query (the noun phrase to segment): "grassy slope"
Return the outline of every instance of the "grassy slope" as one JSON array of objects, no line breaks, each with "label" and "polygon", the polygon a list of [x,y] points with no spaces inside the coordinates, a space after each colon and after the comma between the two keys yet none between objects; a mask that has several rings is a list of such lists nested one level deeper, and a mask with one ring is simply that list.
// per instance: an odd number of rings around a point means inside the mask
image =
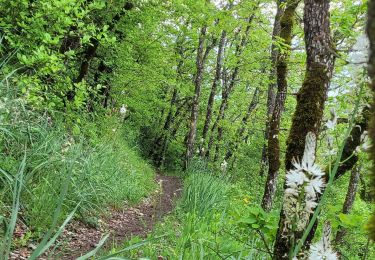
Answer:
[{"label": "grassy slope", "polygon": [[[44,233],[52,223],[52,214],[59,202],[61,191],[64,183],[68,182],[69,188],[64,200],[62,213],[59,222],[63,221],[70,212],[80,203],[76,217],[94,225],[98,214],[104,213],[107,206],[121,207],[127,203],[136,203],[155,189],[154,170],[151,165],[142,158],[136,148],[128,146],[130,133],[126,132],[123,124],[118,118],[108,117],[95,124],[86,122],[80,124],[80,131],[74,135],[67,134],[64,124],[53,123],[53,126],[43,123],[45,120],[37,115],[33,115],[34,121],[27,118],[19,118],[17,123],[9,126],[9,132],[14,136],[10,139],[4,131],[0,133],[2,148],[0,158],[3,162],[0,168],[12,176],[16,176],[18,166],[26,153],[26,162],[25,179],[21,196],[21,202],[20,215],[30,231],[32,237],[38,237]],[[5,216],[9,215],[12,196],[11,191],[13,183],[0,186],[0,215]],[[24,129],[31,129],[29,133]]]}]

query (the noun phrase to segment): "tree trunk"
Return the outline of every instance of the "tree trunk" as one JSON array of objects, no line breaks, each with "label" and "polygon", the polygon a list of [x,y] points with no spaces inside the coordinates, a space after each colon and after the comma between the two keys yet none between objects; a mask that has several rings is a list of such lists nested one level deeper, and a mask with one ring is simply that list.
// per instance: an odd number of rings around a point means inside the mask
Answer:
[{"label": "tree trunk", "polygon": [[[312,132],[318,138],[327,93],[334,65],[335,58],[331,50],[330,22],[329,17],[329,0],[305,0],[304,15],[304,25],[306,52],[307,54],[305,78],[302,86],[297,95],[297,106],[292,121],[290,132],[287,143],[287,148],[285,162],[287,172],[292,168],[292,158],[302,158],[305,144],[305,138],[308,132]],[[294,248],[289,236],[284,233],[289,231],[285,227],[285,216],[283,208],[280,214],[279,226],[274,247],[274,255],[275,259],[288,259],[289,252]],[[303,234],[295,232],[293,236],[295,237],[295,242],[299,240]],[[312,237],[307,238],[307,247],[308,247]]]},{"label": "tree trunk", "polygon": [[[368,69],[368,73],[371,79],[371,83],[370,86],[373,93],[373,107],[375,103],[375,0],[369,0],[368,7],[367,35],[368,35],[370,43],[370,56]],[[370,136],[374,144],[375,142],[375,116],[373,108],[372,111],[370,129]],[[369,234],[371,239],[375,240],[375,211],[369,223]],[[372,174],[372,191],[375,191],[375,168],[373,165]],[[375,162],[375,145],[372,145],[370,152],[372,161]]]},{"label": "tree trunk", "polygon": [[172,96],[170,102],[170,106],[169,111],[164,123],[163,128],[160,135],[156,138],[153,144],[153,148],[151,150],[152,155],[151,156],[153,159],[154,163],[157,167],[161,167],[162,157],[162,151],[167,138],[166,136],[174,119],[173,116],[173,111],[177,100],[177,96],[178,92],[176,88],[174,88],[172,94]]},{"label": "tree trunk", "polygon": [[227,161],[232,157],[236,150],[237,150],[240,143],[243,139],[244,134],[249,120],[252,113],[255,109],[259,103],[259,99],[260,91],[258,87],[254,90],[254,93],[250,102],[246,113],[242,119],[241,125],[237,131],[236,137],[235,141],[230,144],[224,159]]},{"label": "tree trunk", "polygon": [[276,96],[275,91],[277,88],[276,75],[276,65],[279,53],[278,49],[274,42],[275,42],[280,35],[281,27],[280,23],[280,19],[284,12],[284,9],[280,7],[281,1],[276,0],[277,7],[277,11],[275,17],[273,28],[272,38],[271,53],[271,66],[269,78],[270,82],[268,86],[267,99],[267,118],[264,135],[266,142],[264,143],[262,151],[260,175],[263,176],[264,172],[268,167],[268,163],[267,144],[269,136],[269,123],[270,123],[274,107]]},{"label": "tree trunk", "polygon": [[282,55],[278,55],[278,59],[276,63],[277,85],[277,91],[276,98],[269,127],[267,156],[269,163],[267,180],[265,184],[265,189],[262,201],[262,208],[268,211],[271,209],[274,195],[276,190],[276,184],[280,166],[280,150],[279,137],[281,117],[282,111],[283,113],[286,98],[287,88],[287,66],[290,56],[291,43],[294,21],[294,14],[299,2],[297,1],[292,1],[287,5],[283,14],[280,19],[280,37],[286,47],[286,49]]},{"label": "tree trunk", "polygon": [[[342,213],[345,214],[349,214],[353,206],[358,186],[360,174],[360,167],[358,166],[352,169],[351,175],[345,200],[343,207]],[[346,229],[343,227],[339,227],[339,231],[338,229],[335,239],[335,242],[336,246],[342,243],[344,237],[346,233]]]},{"label": "tree trunk", "polygon": [[186,148],[185,161],[184,168],[187,169],[189,163],[193,156],[197,125],[199,108],[199,103],[201,91],[201,87],[203,75],[204,67],[204,62],[203,58],[204,52],[204,44],[207,30],[207,26],[202,26],[200,33],[198,46],[196,60],[196,73],[194,81],[195,88],[192,106],[191,111],[189,132],[187,138],[186,144]]},{"label": "tree trunk", "polygon": [[[364,107],[359,118],[354,122],[354,126],[348,138],[346,139],[342,156],[340,160],[342,162],[339,166],[334,178],[337,179],[343,175],[354,167],[358,160],[358,156],[355,152],[357,147],[361,145],[362,140],[361,139],[363,133],[368,130],[368,123],[370,115],[369,107]],[[328,180],[328,174],[326,179]],[[328,170],[325,171],[328,173]]]},{"label": "tree trunk", "polygon": [[[205,154],[208,159],[210,152],[212,146],[214,142],[216,128],[218,128],[217,141],[219,144],[222,138],[223,130],[221,125],[220,127],[220,121],[224,119],[230,95],[235,87],[239,71],[240,63],[240,58],[242,54],[245,47],[246,47],[251,26],[251,23],[256,15],[253,14],[248,17],[248,24],[245,30],[245,35],[241,39],[240,43],[236,47],[235,56],[237,60],[236,64],[230,77],[229,83],[223,85],[222,98],[220,106],[218,115],[211,129],[211,135],[208,143],[207,150]],[[215,151],[218,151],[219,147],[216,147]],[[216,160],[217,158],[216,154],[215,156]]]},{"label": "tree trunk", "polygon": [[204,149],[203,149],[209,128],[211,122],[212,116],[212,111],[217,88],[217,87],[220,83],[223,55],[225,42],[226,40],[226,31],[224,30],[223,29],[219,43],[218,50],[216,65],[215,74],[210,93],[207,106],[206,118],[205,121],[202,135],[202,139],[200,151],[200,156],[204,156]]}]

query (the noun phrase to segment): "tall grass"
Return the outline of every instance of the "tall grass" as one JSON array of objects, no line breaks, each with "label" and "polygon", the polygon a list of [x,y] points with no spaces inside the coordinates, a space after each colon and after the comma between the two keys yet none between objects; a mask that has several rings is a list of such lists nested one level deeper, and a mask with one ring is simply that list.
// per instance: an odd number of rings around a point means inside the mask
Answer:
[{"label": "tall grass", "polygon": [[[38,111],[28,105],[26,101],[18,91],[8,86],[8,80],[0,82],[0,227],[3,231],[0,235],[0,259],[7,259],[14,246],[15,239],[13,234],[17,224],[22,223],[31,233],[31,239],[41,241],[30,259],[35,259],[48,249],[55,241],[71,218],[79,218],[84,221],[95,224],[98,216],[109,206],[123,207],[126,203],[135,203],[155,189],[153,168],[139,156],[139,152],[128,145],[126,132],[117,118],[96,118],[95,131],[90,128],[90,136],[84,133],[73,135],[65,123],[65,117],[56,111]],[[94,125],[89,120],[81,117],[81,128]]]},{"label": "tall grass", "polygon": [[228,205],[228,194],[230,187],[228,184],[228,180],[225,176],[219,177],[209,173],[192,172],[186,179],[184,183],[184,189],[181,201],[180,206],[184,211],[189,212],[193,212],[200,216],[204,216],[214,210],[217,211],[221,211],[225,209],[226,205]]}]

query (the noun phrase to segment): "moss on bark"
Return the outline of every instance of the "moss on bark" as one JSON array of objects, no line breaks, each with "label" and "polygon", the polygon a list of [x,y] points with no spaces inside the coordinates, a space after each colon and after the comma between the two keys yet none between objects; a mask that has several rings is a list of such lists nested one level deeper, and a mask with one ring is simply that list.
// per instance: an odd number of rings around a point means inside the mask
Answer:
[{"label": "moss on bark", "polygon": [[326,66],[314,63],[316,64],[311,64],[311,68],[306,73],[303,85],[297,95],[297,106],[293,117],[291,130],[287,142],[287,148],[285,161],[286,169],[289,170],[292,166],[292,158],[302,158],[305,144],[305,138],[308,132],[313,132],[318,136],[324,109],[324,105],[326,97],[326,84],[329,80],[326,70]]}]

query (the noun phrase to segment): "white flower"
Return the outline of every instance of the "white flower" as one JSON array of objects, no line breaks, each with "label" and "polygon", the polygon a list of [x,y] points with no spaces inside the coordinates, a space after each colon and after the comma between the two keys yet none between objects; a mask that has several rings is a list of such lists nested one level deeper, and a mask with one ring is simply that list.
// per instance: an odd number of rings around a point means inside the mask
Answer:
[{"label": "white flower", "polygon": [[316,142],[316,137],[314,133],[310,132],[308,132],[306,136],[304,152],[302,160],[302,164],[308,167],[314,164],[315,160]]},{"label": "white flower", "polygon": [[317,205],[317,203],[316,202],[311,200],[307,200],[306,202],[305,209],[307,213],[311,213],[311,214],[313,213],[315,208]]},{"label": "white flower", "polygon": [[318,194],[321,193],[324,186],[324,181],[322,177],[326,174],[321,169],[315,162],[316,138],[312,132],[309,132],[306,137],[304,154],[301,162],[297,159],[292,160],[293,169],[289,170],[286,175],[286,188],[284,196],[284,207],[286,218],[284,231],[288,232],[295,228],[293,231],[303,231],[309,222],[310,214],[312,214],[317,205],[316,199]]},{"label": "white flower", "polygon": [[293,170],[292,170],[287,174],[286,179],[287,186],[294,186],[294,184],[297,185],[301,185],[307,180],[306,176],[303,171]]},{"label": "white flower", "polygon": [[338,258],[336,252],[335,252],[330,248],[324,249],[323,244],[321,241],[311,246],[310,251],[309,260],[337,260]]},{"label": "white flower", "polygon": [[330,112],[331,116],[331,119],[326,122],[326,125],[328,129],[332,129],[336,126],[337,122],[337,116],[336,112],[334,108],[331,108]]},{"label": "white flower", "polygon": [[367,151],[371,148],[371,143],[369,138],[368,133],[367,131],[364,131],[363,134],[362,134],[360,139],[362,144],[361,146],[361,150],[366,152]]},{"label": "white flower", "polygon": [[123,104],[121,108],[120,109],[120,114],[124,116],[126,114],[127,110],[127,106]]},{"label": "white flower", "polygon": [[298,194],[298,190],[292,188],[288,188],[285,190],[285,194],[288,195],[296,196],[297,197],[299,193]]},{"label": "white flower", "polygon": [[220,166],[221,166],[221,169],[224,173],[226,171],[228,163],[227,163],[225,159],[224,159]]},{"label": "white flower", "polygon": [[330,244],[331,228],[330,223],[328,222],[324,224],[323,232],[323,236],[321,240],[310,247],[310,249],[309,260],[337,260],[338,258],[337,253],[333,251],[333,250]]},{"label": "white flower", "polygon": [[314,192],[314,196],[315,196],[315,192],[317,193],[321,193],[321,190],[324,186],[324,182],[322,178],[318,177],[310,180],[305,188],[309,187],[309,189],[310,189]]}]

